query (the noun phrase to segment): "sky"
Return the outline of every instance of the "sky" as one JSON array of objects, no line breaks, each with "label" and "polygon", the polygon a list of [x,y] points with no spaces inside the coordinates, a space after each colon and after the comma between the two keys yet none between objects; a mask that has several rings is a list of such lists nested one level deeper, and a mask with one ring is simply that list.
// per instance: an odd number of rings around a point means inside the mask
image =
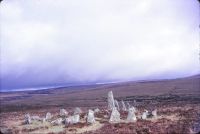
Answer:
[{"label": "sky", "polygon": [[199,46],[200,42],[199,31],[199,19],[200,17],[199,4],[197,0],[118,0],[37,0],[4,0],[0,5],[0,49],[1,53],[0,60],[0,70],[1,90],[8,90],[54,86],[87,84],[88,83],[95,83],[153,79],[169,79],[194,75],[200,73],[199,54]]}]

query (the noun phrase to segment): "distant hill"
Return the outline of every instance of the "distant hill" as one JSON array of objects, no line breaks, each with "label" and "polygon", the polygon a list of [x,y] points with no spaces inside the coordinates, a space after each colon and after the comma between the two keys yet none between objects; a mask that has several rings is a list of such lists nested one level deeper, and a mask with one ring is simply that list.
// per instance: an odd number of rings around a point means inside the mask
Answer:
[{"label": "distant hill", "polygon": [[88,107],[86,106],[104,105],[106,101],[108,91],[112,90],[116,99],[120,100],[125,99],[136,96],[142,96],[146,97],[151,96],[164,96],[168,95],[185,96],[200,96],[200,75],[197,75],[189,77],[167,80],[160,80],[132,82],[111,83],[109,84],[90,85],[80,86],[76,86],[61,88],[31,91],[11,92],[5,93],[1,93],[0,96],[1,105],[1,109],[8,110],[11,108],[16,110],[20,107],[35,108],[45,107],[60,106],[70,107],[79,106],[83,106]]}]

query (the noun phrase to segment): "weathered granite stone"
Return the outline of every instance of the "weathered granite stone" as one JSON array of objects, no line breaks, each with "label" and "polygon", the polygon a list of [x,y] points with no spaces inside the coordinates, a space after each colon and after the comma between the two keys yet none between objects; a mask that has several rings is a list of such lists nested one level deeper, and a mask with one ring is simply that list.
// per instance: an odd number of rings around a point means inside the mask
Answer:
[{"label": "weathered granite stone", "polygon": [[112,91],[109,91],[108,94],[108,110],[113,110],[111,109],[115,108],[114,98],[113,95]]},{"label": "weathered granite stone", "polygon": [[90,110],[88,112],[87,119],[87,123],[91,124],[95,122],[94,111]]},{"label": "weathered granite stone", "polygon": [[45,120],[47,121],[51,119],[53,117],[51,113],[49,112],[47,113],[46,114]]},{"label": "weathered granite stone", "polygon": [[32,120],[31,122],[31,118],[30,114],[26,114],[25,117],[25,124],[31,124]]},{"label": "weathered granite stone", "polygon": [[117,109],[117,108],[114,107],[112,110],[112,112],[110,117],[109,122],[120,122],[120,114]]},{"label": "weathered granite stone", "polygon": [[132,107],[131,106],[129,102],[127,102],[128,109]]},{"label": "weathered granite stone", "polygon": [[46,122],[46,118],[42,118],[42,123],[45,123]]},{"label": "weathered granite stone", "polygon": [[127,111],[127,110],[126,106],[123,100],[121,101],[122,105],[122,109],[123,111]]},{"label": "weathered granite stone", "polygon": [[147,119],[148,114],[149,115],[147,110],[146,109],[143,113],[141,118],[144,120]]},{"label": "weathered granite stone", "polygon": [[119,112],[119,109],[120,111],[119,105],[117,100],[114,100],[115,106]]},{"label": "weathered granite stone", "polygon": [[80,120],[80,115],[78,114],[71,116],[65,119],[65,125],[75,124],[79,122]]},{"label": "weathered granite stone", "polygon": [[152,111],[152,114],[154,118],[157,118],[157,109],[156,109]]},{"label": "weathered granite stone", "polygon": [[97,108],[95,110],[94,108],[94,113],[97,113],[101,111],[99,110],[101,109]]},{"label": "weathered granite stone", "polygon": [[63,121],[62,118],[59,118],[51,122],[51,124],[56,125],[61,125]]},{"label": "weathered granite stone", "polygon": [[60,116],[61,116],[64,117],[62,116],[66,117],[68,114],[68,113],[65,109],[60,109]]},{"label": "weathered granite stone", "polygon": [[137,120],[135,113],[135,109],[136,108],[133,107],[129,108],[128,112],[127,121],[132,122],[136,122]]}]

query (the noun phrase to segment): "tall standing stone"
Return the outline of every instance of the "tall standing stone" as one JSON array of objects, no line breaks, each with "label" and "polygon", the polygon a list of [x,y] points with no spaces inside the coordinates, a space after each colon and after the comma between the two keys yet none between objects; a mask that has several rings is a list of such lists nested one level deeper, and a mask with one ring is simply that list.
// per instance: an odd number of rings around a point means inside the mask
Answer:
[{"label": "tall standing stone", "polygon": [[121,101],[122,105],[122,109],[123,111],[127,111],[127,110],[126,106],[123,100]]},{"label": "tall standing stone", "polygon": [[120,114],[117,109],[117,108],[114,107],[112,110],[112,112],[110,117],[109,122],[120,122]]},{"label": "tall standing stone", "polygon": [[115,104],[113,95],[112,91],[109,91],[108,94],[108,110],[113,110],[111,109],[115,108]]},{"label": "tall standing stone", "polygon": [[128,112],[127,121],[132,122],[133,122],[137,121],[135,113],[135,109],[136,108],[133,107],[129,108]]},{"label": "tall standing stone", "polygon": [[119,112],[119,109],[120,111],[119,105],[117,100],[114,100],[115,106]]},{"label": "tall standing stone", "polygon": [[93,111],[89,109],[87,117],[87,123],[91,124],[95,122],[94,111]]}]

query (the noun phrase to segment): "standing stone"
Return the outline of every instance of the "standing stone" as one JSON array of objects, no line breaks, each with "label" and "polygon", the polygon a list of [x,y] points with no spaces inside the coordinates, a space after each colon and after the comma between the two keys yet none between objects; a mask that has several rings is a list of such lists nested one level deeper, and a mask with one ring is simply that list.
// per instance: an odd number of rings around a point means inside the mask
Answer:
[{"label": "standing stone", "polygon": [[148,115],[148,111],[146,109],[145,112],[144,111],[141,118],[144,120],[146,119]]},{"label": "standing stone", "polygon": [[80,115],[78,114],[71,116],[65,119],[65,125],[75,124],[79,122],[80,118]]},{"label": "standing stone", "polygon": [[45,123],[46,122],[46,118],[42,118],[42,123]]},{"label": "standing stone", "polygon": [[77,114],[73,116],[73,124],[75,124],[79,122],[80,120],[80,116],[81,115]]},{"label": "standing stone", "polygon": [[52,115],[49,111],[46,115],[45,120],[47,121],[51,119],[52,117]]},{"label": "standing stone", "polygon": [[135,107],[134,106],[130,107],[132,108],[135,113],[137,111]]},{"label": "standing stone", "polygon": [[117,100],[114,100],[115,106],[116,107],[117,107],[118,112],[120,110],[119,105]]},{"label": "standing stone", "polygon": [[30,114],[26,114],[25,117],[25,124],[31,124],[31,119]]},{"label": "standing stone", "polygon": [[152,111],[152,114],[154,118],[157,118],[157,109],[156,109]]},{"label": "standing stone", "polygon": [[78,107],[77,106],[74,110],[74,115],[79,114],[83,113],[82,112],[82,110]]},{"label": "standing stone", "polygon": [[63,120],[61,119],[63,118],[59,118],[51,122],[51,124],[56,125],[61,125]]},{"label": "standing stone", "polygon": [[120,114],[116,108],[114,107],[112,110],[111,116],[110,117],[109,122],[120,122]]},{"label": "standing stone", "polygon": [[131,106],[129,102],[127,102],[128,109],[132,107]]},{"label": "standing stone", "polygon": [[68,113],[65,109],[60,109],[60,116],[64,117],[63,116],[65,117],[66,115],[67,117]]},{"label": "standing stone", "polygon": [[111,109],[115,108],[114,98],[113,95],[112,91],[109,91],[108,94],[108,110],[113,110]]},{"label": "standing stone", "polygon": [[123,111],[127,111],[127,110],[126,106],[123,100],[121,101],[122,105],[122,109]]},{"label": "standing stone", "polygon": [[135,109],[136,108],[133,107],[129,108],[128,112],[127,121],[132,122],[133,122],[137,121],[135,113]]},{"label": "standing stone", "polygon": [[99,108],[96,108],[94,111],[94,113],[96,113],[100,112]]},{"label": "standing stone", "polygon": [[94,111],[90,110],[88,112],[87,119],[87,123],[92,124],[95,122]]}]

